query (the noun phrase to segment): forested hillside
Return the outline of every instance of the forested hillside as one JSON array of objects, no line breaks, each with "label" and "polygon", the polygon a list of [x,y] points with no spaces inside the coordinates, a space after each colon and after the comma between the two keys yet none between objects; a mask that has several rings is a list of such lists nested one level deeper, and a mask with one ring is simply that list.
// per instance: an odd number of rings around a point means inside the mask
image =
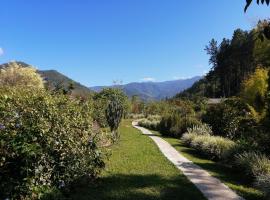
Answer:
[{"label": "forested hillside", "polygon": [[[90,89],[77,82],[66,76],[55,70],[39,70],[38,73],[42,76],[46,83],[47,87],[51,88],[49,89],[65,90],[72,89],[72,94],[80,96],[87,96],[91,93]],[[23,62],[19,62],[15,61],[17,62],[13,62],[5,63],[0,65],[0,69],[3,68],[11,66],[13,64],[15,64],[22,67],[30,67],[32,66],[28,64]]]},{"label": "forested hillside", "polygon": [[256,27],[250,31],[246,31],[239,29],[235,30],[231,39],[224,38],[220,44],[213,38],[205,48],[207,54],[210,56],[209,63],[212,68],[204,78],[197,82],[190,88],[175,96],[178,97],[203,96],[214,98],[233,96],[239,94],[243,80],[244,80],[258,68],[268,68],[270,65],[270,41],[261,32],[268,23],[267,21],[260,21]]}]

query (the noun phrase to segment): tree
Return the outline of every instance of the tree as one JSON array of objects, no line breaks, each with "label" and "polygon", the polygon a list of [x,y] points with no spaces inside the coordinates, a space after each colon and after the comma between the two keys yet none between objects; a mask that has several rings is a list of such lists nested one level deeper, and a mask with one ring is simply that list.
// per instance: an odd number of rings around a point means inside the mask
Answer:
[{"label": "tree", "polygon": [[[270,0],[257,0],[257,4],[259,5],[261,3],[262,4],[266,3],[268,6],[270,4]],[[251,4],[253,0],[246,0],[246,5],[244,11],[246,12],[248,8]]]},{"label": "tree", "polygon": [[266,121],[266,123],[265,123],[268,128],[270,129],[270,69],[268,72],[268,86],[266,96],[267,102],[266,106],[267,105]]},{"label": "tree", "polygon": [[[264,39],[264,37],[268,39],[269,41],[270,39],[270,23],[268,22],[259,33],[258,37],[262,40]],[[270,5],[270,0],[257,0],[257,4],[259,5],[261,3],[262,4],[266,3],[268,7],[269,3]],[[246,12],[248,8],[251,4],[253,0],[246,0],[246,5],[244,11]]]},{"label": "tree", "polygon": [[106,109],[106,116],[107,122],[109,126],[112,133],[113,139],[115,141],[120,137],[119,132],[117,131],[123,115],[124,110],[124,106],[122,101],[121,100],[118,95],[112,95],[109,101],[108,105]]},{"label": "tree", "polygon": [[257,68],[254,73],[254,74],[251,75],[243,82],[242,87],[241,95],[244,100],[250,105],[251,105],[257,109],[259,111],[261,111],[265,106],[265,99],[268,87],[268,70],[263,68]]},{"label": "tree", "polygon": [[17,63],[15,62],[9,62],[6,67],[2,68],[0,71],[0,85],[4,86],[8,86],[15,87],[13,86],[21,87],[36,88],[41,89],[39,88],[44,88],[44,82],[42,77],[38,74],[36,69],[32,67],[23,67]]},{"label": "tree", "polygon": [[[94,94],[93,99],[93,105],[94,109],[93,116],[94,120],[98,122],[98,124],[102,127],[110,127],[113,134],[113,138],[115,136],[119,137],[118,136],[114,134],[118,134],[117,131],[118,126],[120,122],[118,122],[124,116],[125,116],[130,107],[127,97],[121,89],[115,88],[106,88],[101,91],[101,92]],[[118,110],[121,109],[120,111]],[[120,119],[119,118],[120,115]]]}]

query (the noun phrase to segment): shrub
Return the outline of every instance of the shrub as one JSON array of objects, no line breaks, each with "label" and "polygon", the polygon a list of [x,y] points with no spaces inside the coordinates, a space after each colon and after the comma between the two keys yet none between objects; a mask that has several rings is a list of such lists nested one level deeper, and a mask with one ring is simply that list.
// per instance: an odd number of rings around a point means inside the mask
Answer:
[{"label": "shrub", "polygon": [[166,135],[174,137],[181,137],[182,135],[182,134],[186,132],[188,128],[198,125],[201,125],[201,123],[197,118],[190,116],[186,117],[182,117],[176,113],[172,113],[171,115],[163,116],[160,122],[160,130],[163,135]]},{"label": "shrub", "polygon": [[115,97],[111,98],[106,109],[106,116],[107,122],[113,135],[112,135],[115,142],[119,137],[119,135],[118,128],[120,123],[122,119],[124,109],[123,104],[119,98],[117,97],[119,96],[113,96]]},{"label": "shrub", "polygon": [[247,104],[242,100],[238,98],[232,98],[225,101],[220,104],[211,106],[207,110],[207,111],[202,117],[203,122],[209,124],[212,128],[214,133],[218,135],[232,139],[238,139],[242,137],[248,137],[253,135],[253,127],[257,125],[258,120],[254,114],[252,107]]},{"label": "shrub", "polygon": [[195,133],[197,135],[212,135],[213,133],[211,127],[207,124],[203,124],[199,125],[195,125],[191,128],[187,128],[189,134],[190,133]]},{"label": "shrub", "polygon": [[235,146],[236,144],[232,141],[228,139],[222,137],[216,136],[203,136],[207,138],[209,138],[203,143],[202,150],[204,152],[206,152],[206,155],[214,159],[226,159],[229,157],[230,157],[232,150]]},{"label": "shrub", "polygon": [[93,98],[93,106],[94,110],[93,115],[92,115],[94,119],[102,128],[110,126],[108,125],[106,114],[106,109],[108,108],[108,104],[116,99],[122,106],[123,108],[123,117],[125,117],[126,116],[129,109],[129,105],[127,96],[125,95],[121,89],[115,88],[106,88],[101,91],[102,92],[96,93],[94,94],[92,98]]},{"label": "shrub", "polygon": [[270,174],[265,174],[267,175],[258,175],[256,178],[256,182],[255,180],[256,186],[257,186],[264,191],[265,195],[266,195],[267,199],[270,199]]},{"label": "shrub", "polygon": [[183,137],[182,135],[181,139],[184,143],[185,144],[189,146],[190,144],[191,146],[191,142],[195,139],[195,137],[202,135],[206,135],[208,136],[212,135],[212,131],[210,126],[206,124],[203,124],[199,125],[195,125],[191,128],[186,129],[188,130],[187,133],[183,134]]},{"label": "shrub", "polygon": [[139,121],[138,120],[138,125],[142,127],[148,128],[149,129],[158,131],[159,129],[159,125],[160,121],[154,120],[155,121],[151,121],[147,119],[143,119]]},{"label": "shrub", "polygon": [[216,136],[211,136],[212,132],[210,127],[209,126],[204,124],[204,125],[191,128],[188,131],[188,133],[186,133],[182,136],[182,140],[185,144],[190,146],[211,159],[225,159],[229,157],[233,151],[236,145],[236,143],[231,140],[222,137]]},{"label": "shrub", "polygon": [[241,168],[244,169],[247,175],[251,175],[255,180],[255,184],[264,191],[267,197],[270,198],[270,162],[269,158],[264,155],[260,153],[254,152],[244,152],[246,153],[239,154],[237,155],[235,160],[236,164],[237,165]]},{"label": "shrub", "polygon": [[196,133],[185,133],[181,138],[182,142],[186,145],[190,146],[192,141],[194,140],[197,135]]},{"label": "shrub", "polygon": [[264,155],[260,153],[254,152],[245,152],[241,154],[237,154],[235,157],[236,157],[235,161],[237,166],[238,166],[245,170],[246,174],[255,177],[262,174],[270,174],[270,160]]},{"label": "shrub", "polygon": [[0,85],[10,86],[15,87],[13,86],[19,87],[38,88],[44,88],[44,85],[42,77],[37,73],[35,68],[28,66],[30,67],[24,67],[20,65],[20,63],[15,62],[11,62],[7,64],[5,64],[5,67],[0,70]]},{"label": "shrub", "polygon": [[53,96],[44,91],[35,91],[24,89],[9,88],[5,89],[1,88],[0,93],[0,176],[0,199],[10,198],[13,199],[39,199],[49,190],[61,188],[67,188],[77,179],[83,176],[94,178],[97,176],[104,164],[101,151],[97,148],[96,141],[97,137],[92,133],[92,120],[91,115],[92,109],[91,102],[84,102],[61,95],[57,95]]},{"label": "shrub", "polygon": [[132,113],[128,115],[128,118],[131,119],[141,119],[145,117],[145,115],[143,114],[134,114]]},{"label": "shrub", "polygon": [[157,115],[150,115],[146,118],[151,121],[160,121],[161,120],[161,116]]},{"label": "shrub", "polygon": [[248,78],[243,81],[242,85],[242,89],[240,93],[241,97],[249,104],[256,108],[257,110],[261,111],[265,106],[265,99],[268,86],[268,71],[270,70],[260,67],[261,68],[258,67],[253,74],[251,74]]}]

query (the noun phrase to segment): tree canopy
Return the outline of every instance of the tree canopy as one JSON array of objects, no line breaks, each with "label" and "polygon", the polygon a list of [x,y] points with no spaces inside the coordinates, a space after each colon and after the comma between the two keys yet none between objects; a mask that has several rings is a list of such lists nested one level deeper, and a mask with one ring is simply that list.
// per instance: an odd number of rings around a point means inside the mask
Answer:
[{"label": "tree canopy", "polygon": [[42,77],[38,74],[36,69],[32,67],[23,67],[15,62],[11,62],[5,67],[0,70],[0,85],[9,86],[27,87],[36,88],[44,88],[44,82]]},{"label": "tree canopy", "polygon": [[[262,4],[266,3],[268,6],[270,4],[270,0],[257,0],[257,4],[259,5],[261,3]],[[250,6],[253,1],[254,0],[246,0],[246,5],[244,11],[246,12],[249,6]]]},{"label": "tree canopy", "polygon": [[209,55],[209,63],[212,67],[208,74],[202,79],[191,87],[177,96],[178,97],[202,96],[214,98],[237,96],[241,90],[242,82],[247,79],[250,75],[254,73],[257,67],[262,67],[266,68],[270,67],[270,40],[257,38],[264,23],[269,23],[269,21],[264,20],[259,22],[257,27],[249,31],[245,31],[240,29],[236,29],[231,39],[225,38],[219,43],[213,38],[205,48],[207,54]]}]

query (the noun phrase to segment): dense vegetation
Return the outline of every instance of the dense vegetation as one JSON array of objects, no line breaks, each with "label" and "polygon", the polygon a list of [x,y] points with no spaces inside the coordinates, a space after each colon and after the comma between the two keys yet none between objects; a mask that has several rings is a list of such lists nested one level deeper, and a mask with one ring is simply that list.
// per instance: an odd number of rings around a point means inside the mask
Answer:
[{"label": "dense vegetation", "polygon": [[[205,50],[210,57],[209,62],[212,66],[210,72],[202,79],[195,84],[189,89],[175,96],[178,97],[188,97],[196,95],[213,98],[228,97],[238,95],[241,90],[242,82],[255,72],[256,68],[267,69],[270,65],[270,41],[260,34],[261,29],[268,25],[268,21],[264,20],[259,22],[256,28],[250,31],[244,31],[240,29],[235,30],[232,39],[223,39],[219,45],[216,40],[212,39],[206,47]],[[260,39],[261,36],[265,39]]]},{"label": "dense vegetation", "polygon": [[[51,90],[57,90],[57,91],[61,90],[65,93],[68,93],[70,89],[72,89],[72,93],[73,95],[87,97],[92,92],[85,86],[84,86],[77,82],[69,78],[55,70],[38,70],[40,71],[36,71],[41,75],[42,78],[46,80],[44,83],[47,88]],[[7,68],[5,67],[12,66],[16,65],[15,66],[24,68],[28,69],[28,70],[32,68],[33,69],[30,65],[23,62],[19,62],[17,61],[15,62],[11,62],[3,64],[0,65],[0,69]]]},{"label": "dense vegetation", "polygon": [[[172,99],[160,102],[143,104],[135,100],[132,103],[133,107],[132,111],[136,113],[143,113],[145,118],[139,121],[139,125],[154,130],[159,131],[163,136],[181,139],[182,143],[192,148],[209,159],[217,161],[236,169],[242,169],[241,173],[245,173],[251,177],[250,182],[263,191],[266,197],[270,198],[270,128],[269,124],[270,120],[270,69],[270,40],[264,35],[264,39],[260,39],[259,29],[270,22],[262,20],[255,29],[248,31],[236,30],[231,40],[224,39],[218,47],[216,40],[211,41],[206,50],[210,57],[209,62],[212,66],[211,71],[201,80],[196,83],[189,89],[178,95]],[[227,97],[215,104],[209,104],[206,97]]]},{"label": "dense vegetation", "polygon": [[[81,180],[92,181],[97,178],[104,166],[105,153],[101,145],[110,142],[107,137],[102,138],[102,129],[99,128],[99,124],[94,121],[95,117],[99,118],[95,112],[96,105],[100,101],[93,101],[93,97],[83,98],[78,98],[70,93],[63,92],[62,88],[55,90],[46,90],[44,86],[45,82],[35,69],[30,67],[23,67],[15,63],[3,67],[0,72],[0,158],[0,199],[63,199],[69,197],[75,184]],[[113,124],[113,131],[118,133],[117,130],[125,108],[124,107],[123,99],[126,98],[121,91],[116,90],[106,91],[106,94],[110,97],[114,97],[105,102],[104,107],[107,108],[110,115],[109,125]],[[105,111],[99,113],[105,116]],[[115,138],[113,133],[110,138]]]}]

